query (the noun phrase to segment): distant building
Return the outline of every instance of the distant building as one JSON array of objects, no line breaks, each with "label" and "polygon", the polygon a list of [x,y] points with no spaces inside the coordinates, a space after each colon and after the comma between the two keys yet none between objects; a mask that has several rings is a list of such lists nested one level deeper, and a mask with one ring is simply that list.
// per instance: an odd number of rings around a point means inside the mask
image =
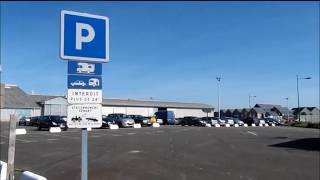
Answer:
[{"label": "distant building", "polygon": [[11,114],[19,114],[19,116],[35,116],[40,115],[41,111],[41,107],[26,93],[16,85],[2,84],[1,85],[1,105],[0,109],[1,113],[1,120],[9,120]]},{"label": "distant building", "polygon": [[319,123],[320,123],[319,110],[317,107],[301,107],[299,108],[293,108],[293,113],[296,119],[298,119],[299,112],[300,110],[300,118],[302,122]]},{"label": "distant building", "polygon": [[[1,84],[1,106],[0,110],[1,116],[1,121],[8,121],[10,117],[10,114],[15,114],[19,118],[23,116],[59,115],[66,116],[67,114],[67,100],[65,96],[39,95],[30,95],[26,93],[16,85]],[[102,114],[107,115],[111,113],[138,114],[138,115],[149,116],[153,115],[155,112],[163,110],[173,111],[176,117],[193,116],[201,117],[208,116],[213,116],[213,112],[214,108],[210,105],[198,103],[173,102],[149,100],[148,101],[144,100],[120,99],[104,98],[102,104]]]}]

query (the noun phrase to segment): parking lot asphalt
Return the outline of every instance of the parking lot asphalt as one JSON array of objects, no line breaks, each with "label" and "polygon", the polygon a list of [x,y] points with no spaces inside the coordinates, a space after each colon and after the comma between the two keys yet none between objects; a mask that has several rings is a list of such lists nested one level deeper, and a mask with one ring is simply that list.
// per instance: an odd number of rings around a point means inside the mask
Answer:
[{"label": "parking lot asphalt", "polygon": [[[167,126],[156,128],[149,127],[138,129],[129,128],[116,130],[104,129],[94,129],[89,132],[88,142],[89,180],[139,180],[143,179],[162,180],[191,180],[212,179],[267,180],[284,179],[293,180],[298,179],[319,180],[319,163],[320,141],[318,129],[307,129],[287,127],[232,127],[228,128]],[[79,180],[81,172],[81,141],[80,130],[74,129],[59,133],[50,133],[46,131],[37,131],[35,127],[27,127],[27,135],[17,135],[16,146],[15,167],[33,172],[43,176],[50,180]],[[8,132],[7,125],[1,124],[1,161],[7,161],[7,154]]]}]

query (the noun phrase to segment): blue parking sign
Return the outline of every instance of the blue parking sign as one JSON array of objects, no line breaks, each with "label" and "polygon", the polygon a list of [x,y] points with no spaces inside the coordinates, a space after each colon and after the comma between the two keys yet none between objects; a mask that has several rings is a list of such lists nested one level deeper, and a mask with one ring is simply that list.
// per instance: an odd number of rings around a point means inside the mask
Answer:
[{"label": "blue parking sign", "polygon": [[62,59],[69,60],[86,61],[105,62],[109,61],[109,21],[108,17],[101,16],[89,14],[63,10],[61,13],[61,34],[60,55]]},{"label": "blue parking sign", "polygon": [[101,77],[102,71],[102,63],[84,62],[72,61],[68,61],[68,74],[88,75],[100,75]]},{"label": "blue parking sign", "polygon": [[68,75],[68,89],[102,89],[102,80],[101,76],[92,76],[74,75]]}]

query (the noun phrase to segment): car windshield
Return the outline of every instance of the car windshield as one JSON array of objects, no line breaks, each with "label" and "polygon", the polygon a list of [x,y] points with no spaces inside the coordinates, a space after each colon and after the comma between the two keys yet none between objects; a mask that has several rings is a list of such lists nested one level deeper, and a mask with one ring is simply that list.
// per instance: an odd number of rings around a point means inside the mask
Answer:
[{"label": "car windshield", "polygon": [[64,122],[63,118],[60,116],[49,116],[49,119],[53,122],[60,123]]},{"label": "car windshield", "polygon": [[118,114],[118,117],[125,118],[129,118],[129,116],[125,114]]}]

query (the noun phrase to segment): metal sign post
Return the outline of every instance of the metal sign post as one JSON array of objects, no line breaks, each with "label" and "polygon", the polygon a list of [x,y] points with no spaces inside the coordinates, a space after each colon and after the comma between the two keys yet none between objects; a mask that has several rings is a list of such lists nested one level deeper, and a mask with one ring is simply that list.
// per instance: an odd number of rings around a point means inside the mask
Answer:
[{"label": "metal sign post", "polygon": [[88,162],[87,158],[88,156],[87,151],[88,153],[87,149],[88,151],[87,142],[87,128],[82,128],[81,131],[82,136],[81,141],[81,180],[87,180],[88,178],[88,165],[87,167]]},{"label": "metal sign post", "polygon": [[88,135],[87,128],[97,128],[102,126],[102,112],[101,108],[102,100],[102,63],[109,62],[109,18],[104,16],[61,10],[61,34],[60,55],[62,59],[69,60],[68,65],[68,95],[67,99],[68,103],[67,122],[67,126],[70,128],[81,128],[81,180],[88,180]]},{"label": "metal sign post", "polygon": [[16,120],[14,115],[10,115],[10,125],[9,138],[8,155],[7,173],[7,180],[14,180],[14,162],[15,150],[16,132]]}]

